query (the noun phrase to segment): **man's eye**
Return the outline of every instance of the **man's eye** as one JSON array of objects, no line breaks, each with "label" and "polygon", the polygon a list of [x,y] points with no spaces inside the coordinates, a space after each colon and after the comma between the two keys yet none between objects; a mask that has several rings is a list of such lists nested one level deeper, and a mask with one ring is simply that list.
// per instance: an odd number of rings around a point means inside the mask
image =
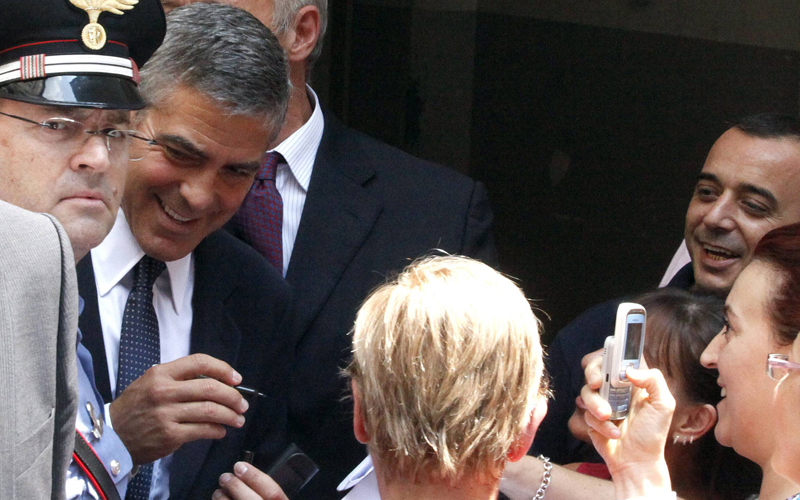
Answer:
[{"label": "man's eye", "polygon": [[114,128],[106,128],[99,131],[100,134],[107,136],[114,139],[125,139],[128,135],[127,131]]},{"label": "man's eye", "polygon": [[236,176],[243,177],[254,177],[256,172],[250,169],[242,168],[231,167],[227,169],[230,173]]},{"label": "man's eye", "polygon": [[705,198],[713,197],[717,194],[715,190],[710,187],[700,185],[695,188],[695,193],[698,197]]},{"label": "man's eye", "polygon": [[168,159],[178,162],[191,162],[194,158],[190,155],[178,149],[173,148],[169,146],[163,146],[164,152]]},{"label": "man's eye", "polygon": [[756,202],[746,200],[742,202],[746,209],[755,215],[763,215],[767,213],[768,209],[760,204]]},{"label": "man's eye", "polygon": [[70,123],[57,120],[50,120],[42,123],[43,126],[47,129],[57,131],[63,131],[69,129],[71,124]]}]

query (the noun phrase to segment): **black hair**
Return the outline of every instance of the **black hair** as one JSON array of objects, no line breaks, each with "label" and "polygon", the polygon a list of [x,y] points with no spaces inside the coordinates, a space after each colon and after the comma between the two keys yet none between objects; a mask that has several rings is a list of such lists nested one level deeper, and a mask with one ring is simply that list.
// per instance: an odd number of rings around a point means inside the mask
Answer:
[{"label": "black hair", "polygon": [[766,139],[777,139],[788,138],[800,141],[800,120],[797,116],[784,114],[772,113],[764,113],[745,117],[732,124],[732,128],[736,128],[749,136]]}]

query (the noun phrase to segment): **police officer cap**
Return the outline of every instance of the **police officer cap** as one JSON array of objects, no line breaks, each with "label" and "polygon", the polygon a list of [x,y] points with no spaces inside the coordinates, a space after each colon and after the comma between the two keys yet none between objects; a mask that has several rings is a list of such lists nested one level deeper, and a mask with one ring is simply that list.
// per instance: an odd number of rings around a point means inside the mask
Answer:
[{"label": "police officer cap", "polygon": [[44,105],[118,109],[141,109],[144,104],[137,90],[138,70],[150,57],[162,42],[166,27],[165,16],[159,0],[2,0],[0,17],[0,98]]}]

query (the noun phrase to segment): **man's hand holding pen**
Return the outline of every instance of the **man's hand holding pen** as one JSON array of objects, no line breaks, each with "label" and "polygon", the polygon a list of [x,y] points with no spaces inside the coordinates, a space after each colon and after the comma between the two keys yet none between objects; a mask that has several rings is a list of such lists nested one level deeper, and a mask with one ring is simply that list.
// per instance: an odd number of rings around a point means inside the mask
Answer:
[{"label": "man's hand holding pen", "polygon": [[200,439],[219,439],[225,436],[225,426],[240,427],[245,424],[244,414],[250,405],[240,391],[257,392],[252,389],[236,386],[242,382],[242,377],[228,363],[203,354],[194,354],[168,363],[152,366],[143,376],[131,383],[119,397],[109,406],[112,425],[132,456],[135,465],[148,463],[172,453],[185,443]]},{"label": "man's hand holding pen", "polygon": [[[240,385],[234,386],[234,387],[247,401],[251,401],[255,397],[266,398],[266,395],[252,388]],[[198,378],[209,378],[205,375],[202,375]]]}]

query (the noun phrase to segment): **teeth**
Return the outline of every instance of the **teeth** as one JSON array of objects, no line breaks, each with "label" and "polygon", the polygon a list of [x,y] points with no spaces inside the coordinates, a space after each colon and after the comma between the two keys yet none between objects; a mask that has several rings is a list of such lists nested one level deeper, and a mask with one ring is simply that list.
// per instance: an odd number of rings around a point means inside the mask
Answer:
[{"label": "teeth", "polygon": [[704,244],[703,247],[707,252],[708,256],[714,260],[724,260],[728,258],[733,258],[737,256],[737,255],[725,249]]},{"label": "teeth", "polygon": [[722,398],[726,397],[726,388],[723,387],[720,392]]},{"label": "teeth", "polygon": [[185,218],[181,216],[174,211],[162,200],[161,202],[162,206],[166,213],[172,217],[174,219],[180,222],[187,222],[193,219],[188,218]]}]

